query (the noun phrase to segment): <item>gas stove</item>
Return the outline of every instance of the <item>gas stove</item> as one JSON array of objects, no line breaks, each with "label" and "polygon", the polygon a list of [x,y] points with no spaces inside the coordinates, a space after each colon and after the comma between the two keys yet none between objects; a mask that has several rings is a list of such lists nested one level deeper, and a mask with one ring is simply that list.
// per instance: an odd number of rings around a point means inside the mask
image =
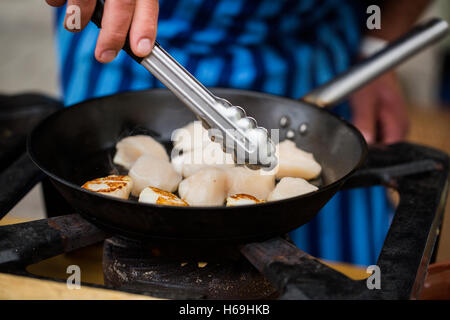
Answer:
[{"label": "gas stove", "polygon": [[[57,101],[37,95],[23,95],[12,97],[0,96],[0,119],[2,131],[0,137],[0,217],[4,217],[15,204],[40,180],[44,187],[47,213],[50,218],[0,227],[0,273],[12,274],[42,279],[42,275],[34,274],[26,267],[67,252],[82,252],[83,248],[97,244],[102,252],[103,287],[155,297],[178,299],[413,299],[420,294],[440,228],[448,188],[449,158],[445,153],[427,147],[406,143],[370,148],[366,165],[352,176],[345,184],[345,188],[365,187],[380,184],[398,190],[400,201],[377,262],[381,275],[382,288],[369,290],[366,280],[353,280],[304,252],[291,243],[287,237],[278,237],[261,242],[219,247],[211,247],[206,244],[191,245],[176,243],[154,243],[134,240],[107,234],[86,220],[64,201],[24,152],[25,135],[42,118],[61,107]],[[96,287],[100,285],[85,284]]]}]

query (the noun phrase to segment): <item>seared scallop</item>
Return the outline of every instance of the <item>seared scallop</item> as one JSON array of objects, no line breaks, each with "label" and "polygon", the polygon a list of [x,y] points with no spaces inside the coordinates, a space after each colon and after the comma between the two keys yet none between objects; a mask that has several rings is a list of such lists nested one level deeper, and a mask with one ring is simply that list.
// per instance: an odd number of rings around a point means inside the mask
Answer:
[{"label": "seared scallop", "polygon": [[284,177],[286,178],[282,178],[275,188],[270,194],[267,199],[269,201],[274,201],[294,197],[309,193],[318,190],[318,188],[307,181],[301,178]]},{"label": "seared scallop", "polygon": [[279,159],[276,177],[278,179],[285,177],[292,177],[301,178],[309,180],[318,177],[321,172],[321,166],[314,158],[312,154],[304,151],[297,147],[293,141],[285,140],[278,145],[277,148]]},{"label": "seared scallop", "polygon": [[170,162],[154,157],[151,155],[144,155],[139,157],[135,163],[131,168],[128,175],[133,179],[134,185],[131,193],[135,196],[139,196],[139,195],[145,187],[150,186],[155,187],[170,192],[174,192],[177,188],[182,178],[180,174],[175,171]]},{"label": "seared scallop", "polygon": [[126,168],[126,169],[130,169],[139,157],[143,155],[151,155],[156,158],[167,161],[169,161],[169,157],[164,147],[158,142],[150,136],[142,135],[136,135],[127,137],[119,141],[116,145],[116,153],[113,159],[113,162]]},{"label": "seared scallop", "polygon": [[275,177],[273,173],[267,172],[263,170],[252,170],[245,167],[235,167],[227,170],[228,186],[228,195],[243,194],[247,194],[255,197],[259,199],[265,200],[269,194],[275,187]]},{"label": "seared scallop", "polygon": [[261,200],[247,194],[236,194],[228,197],[226,202],[226,206],[233,206],[248,205],[262,203],[266,201],[262,200]]},{"label": "seared scallop", "polygon": [[227,174],[222,170],[214,168],[204,168],[182,181],[179,185],[178,192],[181,198],[187,202],[190,206],[219,206],[223,204],[227,195],[226,190]]},{"label": "seared scallop", "polygon": [[219,144],[211,142],[203,148],[197,148],[193,150],[184,152],[180,155],[172,158],[172,163],[176,171],[186,177],[188,177],[202,169],[210,167],[218,168],[222,169],[235,167],[235,164],[232,155],[224,152]]},{"label": "seared scallop", "polygon": [[89,181],[82,185],[82,188],[95,192],[114,197],[124,199],[128,199],[131,190],[133,186],[133,181],[129,176],[111,175],[110,176],[99,178]]},{"label": "seared scallop", "polygon": [[189,206],[186,202],[178,197],[174,194],[154,187],[147,187],[142,190],[139,196],[139,202],[157,204],[163,205],[180,206]]}]

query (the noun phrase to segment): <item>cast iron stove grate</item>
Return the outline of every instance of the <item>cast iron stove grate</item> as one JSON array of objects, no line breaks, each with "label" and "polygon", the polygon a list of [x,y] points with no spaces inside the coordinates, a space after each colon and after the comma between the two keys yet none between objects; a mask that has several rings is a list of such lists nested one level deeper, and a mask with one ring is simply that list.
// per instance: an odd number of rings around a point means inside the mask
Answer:
[{"label": "cast iron stove grate", "polygon": [[[124,291],[171,298],[266,298],[277,297],[281,299],[406,299],[417,298],[420,293],[441,224],[448,187],[449,159],[445,153],[426,147],[407,143],[401,143],[385,147],[372,147],[369,152],[367,163],[346,182],[345,187],[350,188],[377,185],[383,185],[396,189],[400,195],[400,201],[377,262],[381,272],[381,290],[368,290],[365,280],[353,280],[326,266],[281,237],[257,243],[251,243],[233,248],[225,256],[230,259],[221,260],[223,269],[214,269],[215,260],[210,258],[212,270],[194,271],[185,268],[184,273],[169,274],[179,269],[180,258],[165,261],[165,276],[171,280],[164,285],[160,278],[147,278],[140,276],[156,265],[155,260],[159,255],[154,251],[142,251],[142,246],[149,249],[151,244],[130,244],[128,239],[111,238],[77,214],[65,215],[19,224],[0,227],[0,271],[34,277],[25,271],[26,266],[63,253],[72,251],[106,239],[104,243],[104,260],[105,282]],[[26,155],[16,156],[15,161],[7,159],[0,172],[0,186],[6,186],[0,189],[0,217],[4,216],[43,176]],[[242,279],[242,274],[245,281],[236,286],[236,292],[214,291],[214,286],[204,286],[206,290],[185,290],[192,287],[192,280],[196,277],[202,281],[219,281],[239,283],[236,279]],[[118,270],[137,274],[133,281],[121,281],[115,278]],[[48,107],[35,116],[40,118],[58,106],[53,100]],[[128,262],[111,273],[107,270],[117,262]],[[23,141],[17,141],[16,150],[23,150]],[[228,249],[216,248],[216,252],[226,253]],[[47,207],[51,209],[56,207],[47,203]],[[4,112],[1,120],[9,122],[5,118]],[[174,283],[183,284],[177,287]],[[143,256],[143,252],[151,252]]]}]

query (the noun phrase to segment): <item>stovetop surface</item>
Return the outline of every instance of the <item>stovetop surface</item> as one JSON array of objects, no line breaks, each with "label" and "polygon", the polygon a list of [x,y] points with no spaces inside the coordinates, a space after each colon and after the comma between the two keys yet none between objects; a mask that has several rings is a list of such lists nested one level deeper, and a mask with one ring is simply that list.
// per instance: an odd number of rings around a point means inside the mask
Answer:
[{"label": "stovetop surface", "polygon": [[[102,265],[103,255],[103,242],[75,250],[69,253],[61,254],[29,266],[26,269],[31,275],[56,280],[67,280],[68,275],[66,272],[68,266],[73,265],[79,266],[82,271],[81,276],[81,282],[85,284],[101,285],[102,287],[105,283]],[[322,261],[324,263],[334,269],[342,273],[353,280],[360,280],[368,277],[365,267],[336,262]],[[0,225],[5,225],[25,222],[28,220],[6,217],[0,221]],[[44,299],[53,295],[53,293],[47,292],[42,292],[41,298]],[[11,298],[11,291],[7,296]],[[18,293],[22,288],[17,288]],[[0,299],[5,298],[0,295]]]}]

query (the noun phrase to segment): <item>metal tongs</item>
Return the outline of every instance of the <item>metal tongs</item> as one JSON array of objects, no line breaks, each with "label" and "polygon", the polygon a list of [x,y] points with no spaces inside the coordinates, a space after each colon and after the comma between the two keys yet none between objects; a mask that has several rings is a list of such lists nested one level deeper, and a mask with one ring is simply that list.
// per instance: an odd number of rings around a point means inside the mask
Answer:
[{"label": "metal tongs", "polygon": [[155,43],[152,52],[142,60],[141,64],[157,78],[187,106],[191,109],[202,122],[204,127],[208,130],[211,139],[216,142],[221,143],[224,150],[233,155],[236,163],[245,164],[251,168],[256,169],[261,167],[272,168],[278,163],[275,154],[275,147],[269,136],[268,131],[264,128],[258,127],[255,119],[247,116],[245,110],[241,107],[233,105],[228,101],[214,95],[186,70],[157,43]]},{"label": "metal tongs", "polygon": [[[243,108],[233,105],[226,100],[215,96],[177,62],[156,42],[151,54],[144,58],[135,57],[127,40],[123,49],[134,59],[141,64],[157,78],[197,115],[207,130],[211,139],[222,144],[224,151],[231,153],[238,164],[245,164],[253,169],[264,168],[272,169],[277,165],[276,150],[267,130],[258,126],[255,119],[247,116]],[[342,100],[361,86],[375,78],[383,72],[397,65],[412,55],[444,36],[448,30],[448,23],[440,19],[432,19],[427,23],[414,29],[373,56],[365,60],[302,98],[304,102],[319,106],[331,106]],[[91,20],[100,28],[103,12],[104,0],[98,0]]]},{"label": "metal tongs", "polygon": [[[127,40],[123,49],[135,60],[146,68],[182,101],[186,105],[191,109],[202,122],[203,126],[207,129],[211,139],[216,142],[221,143],[224,151],[232,154],[236,163],[244,164],[253,169],[264,168],[273,169],[277,164],[277,159],[275,155],[275,146],[271,140],[266,129],[258,126],[255,119],[247,116],[243,108],[233,105],[226,100],[215,96],[176,61],[156,42],[153,49],[147,57],[141,58],[134,55]],[[91,19],[100,29],[105,0],[97,0],[96,6]]]}]

